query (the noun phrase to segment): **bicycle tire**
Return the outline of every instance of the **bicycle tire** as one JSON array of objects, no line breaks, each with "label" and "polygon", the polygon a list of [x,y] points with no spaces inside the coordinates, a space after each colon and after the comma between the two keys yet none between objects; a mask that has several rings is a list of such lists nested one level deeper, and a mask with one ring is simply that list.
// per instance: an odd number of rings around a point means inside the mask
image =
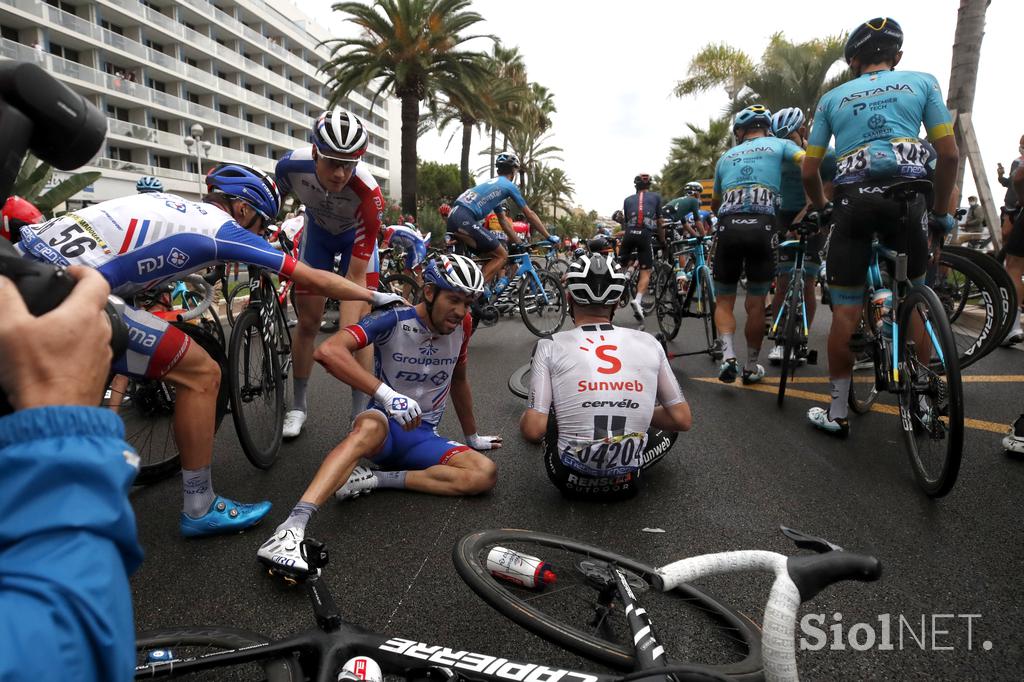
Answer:
[{"label": "bicycle tire", "polygon": [[[938,263],[947,269],[944,277],[935,283],[934,291],[943,305],[952,329],[961,369],[966,368],[992,351],[1004,336],[999,335],[1002,320],[998,302],[999,288],[985,270],[961,255],[942,252]],[[983,311],[984,321],[977,326],[973,323],[978,307]],[[968,304],[973,305],[972,309],[967,308]]]},{"label": "bicycle tire", "polygon": [[[231,335],[229,355],[229,379],[232,401],[232,416],[243,452],[253,465],[261,469],[269,469],[276,460],[280,450],[285,407],[284,394],[284,383],[281,378],[281,367],[277,349],[268,344],[263,331],[263,324],[259,309],[251,305],[240,314]],[[250,357],[251,350],[258,347],[262,349],[263,357],[259,359],[259,377],[258,388],[254,389],[250,384],[253,364]],[[247,407],[263,395],[273,401],[272,409],[262,414],[251,414]],[[272,389],[264,385],[268,380],[274,384]]]},{"label": "bicycle tire", "polygon": [[422,299],[422,287],[417,281],[408,275],[400,274],[389,274],[380,280],[378,290],[384,292],[397,294],[403,296],[413,305],[418,304]]},{"label": "bicycle tire", "polygon": [[[520,314],[525,325],[534,335],[542,338],[551,336],[561,328],[567,315],[567,305],[565,293],[560,280],[548,272],[536,272],[543,290],[550,301],[546,304],[538,300],[539,294],[532,291],[535,285],[532,279],[528,277],[524,277],[520,285],[518,303]],[[538,315],[538,319],[551,319],[551,323],[543,326],[534,320],[534,315]],[[556,307],[558,311],[553,315],[549,315],[548,309]],[[532,306],[529,304],[532,297]]]},{"label": "bicycle tire", "polygon": [[673,277],[670,284],[664,287],[657,299],[655,310],[659,328],[667,341],[674,340],[678,334],[682,322],[678,286]]},{"label": "bicycle tire", "polygon": [[238,317],[244,309],[245,305],[240,305],[237,311],[234,309],[234,300],[239,297],[243,291],[247,292],[251,292],[251,284],[248,282],[236,284],[225,297],[225,303],[226,315],[230,327],[233,327]]},{"label": "bicycle tire", "polygon": [[563,277],[567,273],[570,263],[565,259],[561,257],[557,257],[547,263],[544,269],[559,278]]},{"label": "bicycle tire", "polygon": [[532,366],[532,360],[515,370],[510,376],[508,382],[509,390],[518,397],[525,399],[529,396]]},{"label": "bicycle tire", "polygon": [[1000,302],[999,309],[1001,313],[1001,323],[995,334],[997,346],[1007,336],[1019,312],[1020,303],[1012,279],[1002,264],[989,253],[967,248],[962,246],[945,246],[942,252],[963,256],[984,270],[993,281],[998,291],[996,300]]},{"label": "bicycle tire", "polygon": [[[227,348],[227,340],[218,313],[212,305],[199,319],[198,322],[202,328],[209,332],[215,337],[222,348]],[[196,292],[190,291],[187,294],[186,307],[190,308],[195,306],[204,299]]]},{"label": "bicycle tire", "polygon": [[[781,407],[784,403],[786,389],[789,378],[799,364],[799,360],[796,356],[799,347],[798,338],[799,333],[797,326],[801,317],[801,296],[799,291],[791,285],[790,294],[787,298],[786,304],[787,308],[785,321],[783,327],[783,354],[780,365],[780,375],[777,396],[777,405]],[[798,286],[803,287],[802,283]]]},{"label": "bicycle tire", "polygon": [[662,261],[658,261],[652,269],[648,279],[648,286],[641,300],[641,309],[646,317],[654,312],[657,304],[657,281],[663,277],[672,275],[672,268]]},{"label": "bicycle tire", "polygon": [[[146,653],[153,649],[169,649],[173,652],[180,651],[182,647],[200,647],[218,650],[233,650],[268,643],[269,638],[254,632],[227,626],[180,626],[140,632],[136,634],[136,666],[144,665]],[[282,659],[274,659],[262,662],[262,674],[267,682],[298,682],[305,679],[298,661],[294,657]]]},{"label": "bicycle tire", "polygon": [[[150,485],[174,475],[180,470],[180,456],[173,434],[173,424],[175,389],[164,381],[129,378],[129,389],[125,391],[130,407],[126,408],[123,402],[118,412],[125,424],[125,440],[131,443],[140,457],[140,468],[135,480],[135,485]],[[194,324],[173,322],[171,324],[181,330],[210,355],[219,366],[223,377],[227,366],[223,348],[212,334]],[[222,381],[217,398],[214,431],[218,429],[227,411],[229,395],[226,383]],[[139,430],[132,429],[134,413],[142,422],[166,421],[164,439],[152,438],[152,430],[143,432],[145,426],[141,423]],[[154,446],[154,456],[149,457],[150,446]],[[135,413],[129,410],[144,410],[146,414]],[[104,399],[104,405],[109,404],[109,399]],[[162,441],[161,448],[156,441]]]},{"label": "bicycle tire", "polygon": [[[537,607],[540,592],[530,591],[526,598],[522,589],[494,578],[486,568],[486,555],[495,545],[522,550],[523,545],[542,548],[535,556],[558,552],[585,557],[585,561],[595,564],[601,562],[613,564],[629,573],[631,587],[647,590],[655,580],[655,568],[613,552],[558,536],[525,530],[496,529],[473,532],[461,538],[453,549],[453,561],[460,577],[473,591],[495,610],[527,630],[557,645],[591,660],[621,670],[632,670],[635,665],[635,655],[631,636],[624,642],[614,642],[547,614]],[[698,609],[728,630],[730,642],[739,644],[736,654],[740,659],[721,664],[703,664],[713,673],[727,675],[735,679],[762,679],[763,668],[759,630],[754,623],[714,597],[689,584],[668,593],[651,591],[648,601],[657,593],[677,606],[692,600]],[[571,570],[557,563],[552,564],[559,574],[558,585],[562,592],[579,564],[574,563]],[[600,589],[583,580],[580,590],[593,592],[595,599]],[[669,615],[655,615],[656,623],[669,629]],[[671,661],[689,665],[693,662],[680,660],[667,651]],[[677,613],[671,624],[685,620]],[[701,655],[711,653],[702,649]]]},{"label": "bicycle tire", "polygon": [[717,360],[715,351],[718,339],[717,326],[715,322],[716,302],[714,295],[714,290],[710,272],[707,268],[702,268],[699,274],[701,285],[701,294],[699,304],[703,318],[706,342],[712,361]]},{"label": "bicycle tire", "polygon": [[[914,286],[900,305],[899,324],[903,335],[898,352],[901,371],[900,388],[898,399],[904,440],[914,473],[919,485],[926,494],[932,497],[945,496],[955,484],[961,464],[964,435],[963,399],[961,377],[953,334],[940,301],[933,291],[925,286]],[[930,388],[934,380],[929,380],[929,392],[917,393],[914,386],[918,383],[915,370],[934,373],[935,362],[924,366],[911,354],[912,346],[910,327],[911,315],[922,305],[928,307],[928,315],[921,314],[923,320],[930,320],[944,360],[942,366],[946,387],[944,391]],[[932,403],[936,391],[941,399],[945,393],[944,452],[936,470],[924,462],[917,438],[921,432],[940,430],[934,423],[943,424],[938,412],[930,412],[929,420],[935,428],[931,430],[922,417],[916,415],[918,399],[925,396]],[[937,440],[928,433],[925,440]]]}]

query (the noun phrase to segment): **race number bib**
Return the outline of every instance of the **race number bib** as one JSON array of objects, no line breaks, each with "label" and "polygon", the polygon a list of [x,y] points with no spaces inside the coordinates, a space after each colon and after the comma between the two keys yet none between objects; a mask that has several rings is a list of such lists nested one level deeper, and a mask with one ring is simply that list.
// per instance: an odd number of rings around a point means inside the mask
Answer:
[{"label": "race number bib", "polygon": [[478,194],[471,189],[467,189],[457,198],[456,202],[468,205],[474,204],[478,198]]},{"label": "race number bib", "polygon": [[843,182],[857,182],[867,178],[870,171],[870,155],[868,146],[863,146],[841,157],[837,161],[837,177],[843,178]]},{"label": "race number bib", "polygon": [[615,436],[574,447],[568,445],[560,454],[560,459],[565,466],[588,476],[598,477],[617,476],[638,471],[643,461],[643,454],[647,441],[647,433],[632,433],[619,436]]},{"label": "race number bib", "polygon": [[776,202],[776,194],[767,187],[756,185],[750,185],[729,189],[724,195],[720,212],[724,214],[733,213],[759,213],[774,214]]},{"label": "race number bib", "polygon": [[905,177],[924,177],[927,172],[926,167],[930,159],[930,154],[918,138],[898,138],[890,141],[893,154],[895,158],[899,175]]}]

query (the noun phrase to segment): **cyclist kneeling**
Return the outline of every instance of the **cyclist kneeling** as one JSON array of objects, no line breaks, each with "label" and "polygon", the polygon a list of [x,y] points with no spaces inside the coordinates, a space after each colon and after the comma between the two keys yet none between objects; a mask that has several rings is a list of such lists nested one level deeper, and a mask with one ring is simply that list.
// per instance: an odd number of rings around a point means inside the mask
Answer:
[{"label": "cyclist kneeling", "polygon": [[[318,346],[314,358],[334,376],[374,398],[368,409],[357,415],[351,432],[329,453],[291,514],[259,549],[257,558],[274,570],[303,578],[310,570],[299,549],[311,515],[334,493],[340,501],[380,488],[403,488],[440,495],[474,495],[489,491],[496,483],[495,463],[478,451],[501,448],[501,437],[478,435],[467,371],[467,350],[472,327],[468,309],[483,289],[483,275],[470,258],[447,254],[429,262],[425,269],[423,299],[416,307],[401,306],[375,311]],[[450,391],[468,446],[438,435],[437,430]],[[356,351],[373,344],[378,378],[366,371],[355,358]],[[378,472],[356,464],[365,457],[381,467]]]},{"label": "cyclist kneeling", "polygon": [[[534,354],[529,404],[519,423],[524,439],[536,443],[545,440],[545,464],[550,480],[569,498],[608,501],[634,496],[642,473],[668,451],[676,432],[689,430],[692,424],[691,412],[661,346],[654,337],[639,330],[613,326],[610,321],[625,287],[625,278],[609,256],[593,254],[582,256],[571,264],[566,276],[566,287],[575,328],[538,341]],[[553,409],[554,416],[549,429],[549,414]]]}]

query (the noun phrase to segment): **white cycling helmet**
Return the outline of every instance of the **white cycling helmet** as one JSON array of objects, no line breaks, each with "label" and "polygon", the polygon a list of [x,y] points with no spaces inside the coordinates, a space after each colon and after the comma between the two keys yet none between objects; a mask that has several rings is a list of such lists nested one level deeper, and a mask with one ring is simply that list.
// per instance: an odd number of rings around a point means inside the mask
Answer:
[{"label": "white cycling helmet", "polygon": [[575,303],[582,305],[611,305],[617,303],[623,294],[626,280],[624,275],[617,267],[612,257],[597,253],[582,255],[571,263],[565,277],[566,291]]},{"label": "white cycling helmet", "polygon": [[351,161],[356,160],[364,154],[368,146],[369,136],[361,120],[351,113],[339,108],[324,112],[317,118],[312,127],[312,140],[320,154],[328,158]]},{"label": "white cycling helmet", "polygon": [[703,191],[703,185],[699,182],[695,181],[691,181],[686,184],[684,188],[685,193],[691,195],[700,195]]},{"label": "white cycling helmet", "polygon": [[782,109],[775,113],[772,118],[772,122],[771,126],[772,132],[777,138],[787,138],[793,133],[799,130],[805,121],[805,116],[802,110],[797,107],[791,107]]},{"label": "white cycling helmet", "polygon": [[450,290],[474,296],[480,295],[484,290],[484,277],[480,269],[472,259],[456,254],[445,254],[429,261],[424,271],[424,280],[442,289]]}]

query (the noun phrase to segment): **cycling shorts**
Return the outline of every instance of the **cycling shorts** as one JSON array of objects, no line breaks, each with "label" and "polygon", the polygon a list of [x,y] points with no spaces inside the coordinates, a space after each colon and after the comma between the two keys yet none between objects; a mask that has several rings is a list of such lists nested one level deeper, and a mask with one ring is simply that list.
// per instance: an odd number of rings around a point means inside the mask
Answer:
[{"label": "cycling shorts", "polygon": [[[821,252],[825,244],[824,230],[808,237],[805,246],[805,271],[809,277],[817,277],[822,260]],[[788,239],[787,233],[801,211],[779,211],[777,215],[779,244]],[[783,249],[778,249],[776,275],[791,273],[795,267],[794,260],[794,252],[790,249]]]},{"label": "cycling shorts", "polygon": [[191,344],[191,338],[182,331],[165,320],[143,310],[126,306],[122,319],[128,328],[128,345],[124,354],[114,359],[111,366],[112,371],[118,374],[150,379],[160,379],[172,370],[184,356]]},{"label": "cycling shorts", "polygon": [[748,296],[767,296],[774,273],[777,237],[775,216],[758,214],[730,214],[719,218],[713,267],[713,276],[716,292],[725,295],[735,295],[741,275],[746,271]]},{"label": "cycling shorts", "polygon": [[[333,272],[335,259],[340,253],[339,275],[346,276],[350,265],[357,229],[351,229],[334,236],[317,225],[310,223],[304,228],[300,248],[298,260],[314,268]],[[379,281],[379,259],[377,246],[374,245],[373,253],[367,264],[365,287],[376,291]],[[309,293],[297,285],[295,293],[302,294]]]},{"label": "cycling shorts", "polygon": [[641,269],[652,269],[654,261],[652,235],[648,229],[627,229],[621,240],[619,251],[619,261],[624,265],[635,257],[638,261]]},{"label": "cycling shorts", "polygon": [[883,197],[882,193],[891,183],[870,182],[838,186],[832,218],[833,224],[827,247],[826,276],[833,303],[841,305],[862,305],[867,272],[873,254],[872,243],[876,235],[882,245],[894,250],[906,252],[908,256],[907,275],[913,283],[923,282],[929,261],[926,199],[919,194],[910,206],[910,213],[906,232],[901,231],[900,223],[902,207],[900,203]]},{"label": "cycling shorts", "polygon": [[449,215],[446,226],[448,232],[459,234],[469,238],[473,244],[472,249],[475,253],[481,255],[491,253],[502,246],[494,232],[483,227],[482,222],[466,207],[459,205]]},{"label": "cycling shorts", "polygon": [[415,429],[406,432],[400,425],[375,407],[367,412],[377,412],[387,418],[388,434],[378,453],[369,458],[382,469],[389,471],[422,470],[440,464],[446,464],[453,457],[459,453],[472,450],[470,446],[438,436],[434,425],[423,422]]},{"label": "cycling shorts", "polygon": [[1024,257],[1024,212],[1018,211],[1016,218],[1013,223],[1013,225],[1004,245],[1004,254],[1017,257]]}]

